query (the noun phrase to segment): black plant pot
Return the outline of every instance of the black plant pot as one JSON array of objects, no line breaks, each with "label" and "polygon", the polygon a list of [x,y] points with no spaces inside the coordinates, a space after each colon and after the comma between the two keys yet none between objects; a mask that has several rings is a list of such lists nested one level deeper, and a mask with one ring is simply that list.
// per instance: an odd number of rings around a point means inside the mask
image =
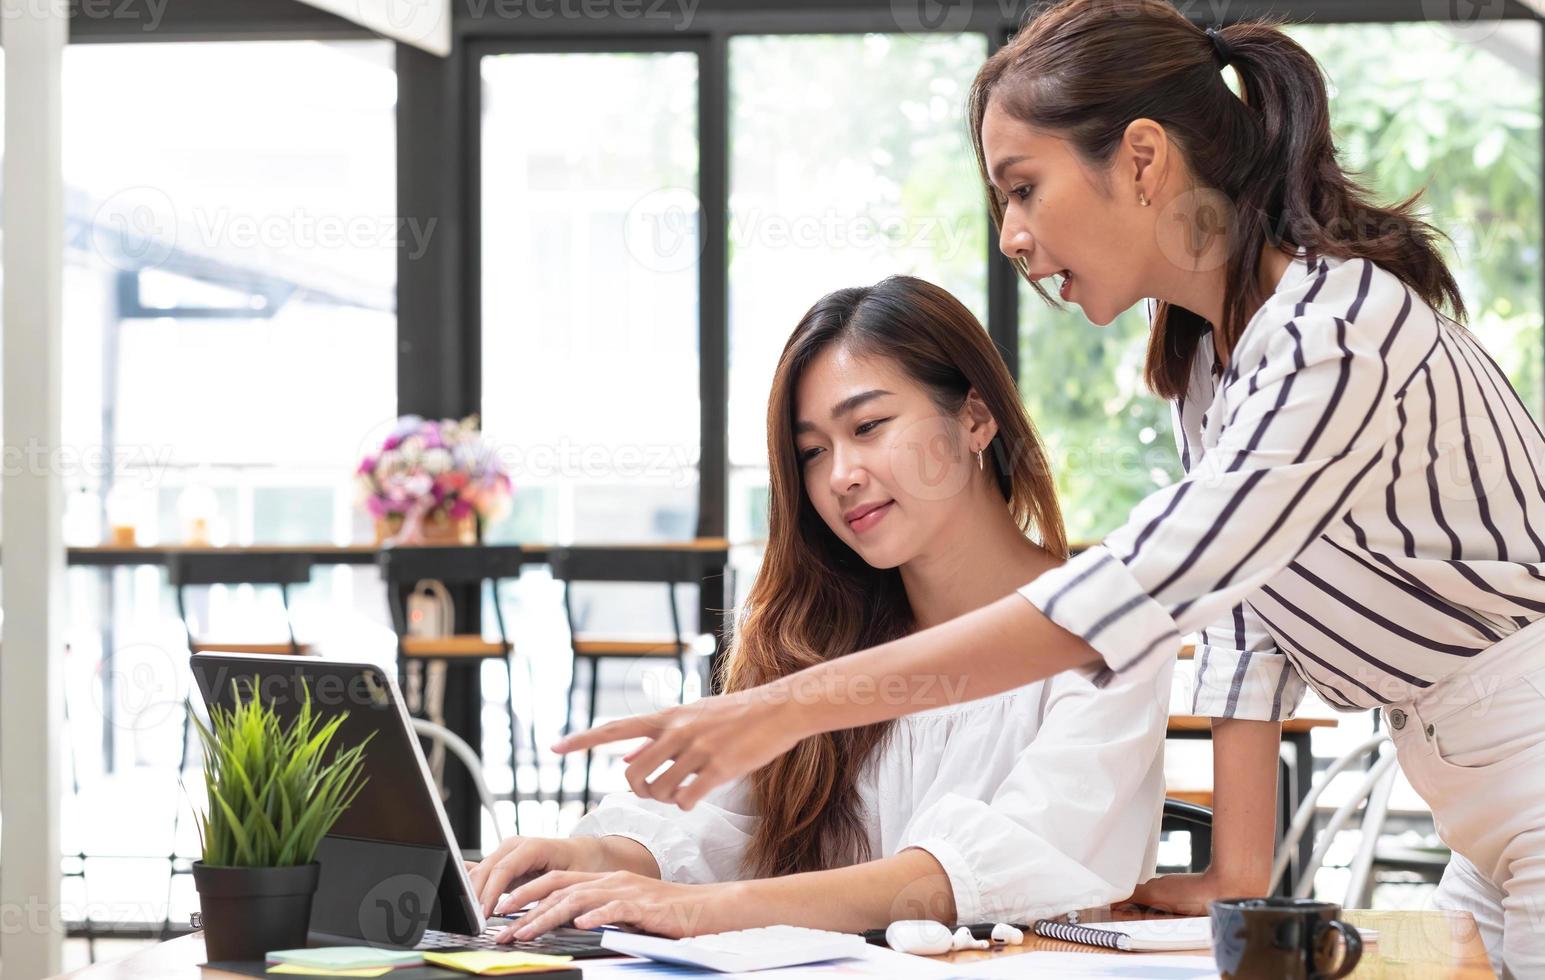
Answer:
[{"label": "black plant pot", "polygon": [[194,862],[193,874],[199,898],[207,957],[210,962],[263,960],[269,951],[303,948],[306,944],[313,897],[318,885],[320,864],[314,863],[296,866],[267,868],[217,867]]}]

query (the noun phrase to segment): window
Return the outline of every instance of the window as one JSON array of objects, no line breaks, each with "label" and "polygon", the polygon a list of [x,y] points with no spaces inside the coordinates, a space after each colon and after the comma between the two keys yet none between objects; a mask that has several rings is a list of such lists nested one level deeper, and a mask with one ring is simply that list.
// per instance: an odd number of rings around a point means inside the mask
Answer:
[{"label": "window", "polygon": [[[399,226],[395,216],[394,75],[388,42],[245,42],[241,43],[93,45],[67,49],[64,157],[68,212],[65,443],[81,450],[80,463],[65,473],[75,544],[100,541],[102,510],[109,493],[140,517],[141,543],[184,541],[178,513],[203,505],[214,543],[308,543],[369,539],[370,530],[354,508],[351,474],[365,444],[395,413],[395,247],[399,237],[433,231]],[[280,506],[275,495],[297,492]]]},{"label": "window", "polygon": [[615,542],[690,538],[695,534],[699,437],[698,352],[697,61],[690,52],[502,54],[482,58],[482,396],[485,430],[511,471],[516,487],[513,513],[488,534],[494,540]]},{"label": "window", "polygon": [[742,36],[730,41],[730,414],[730,539],[739,543],[766,535],[766,406],[772,375],[783,346],[802,314],[825,293],[838,288],[871,284],[893,273],[915,274],[954,292],[985,324],[987,220],[976,167],[960,112],[971,80],[987,53],[985,36],[868,34],[835,36]]}]

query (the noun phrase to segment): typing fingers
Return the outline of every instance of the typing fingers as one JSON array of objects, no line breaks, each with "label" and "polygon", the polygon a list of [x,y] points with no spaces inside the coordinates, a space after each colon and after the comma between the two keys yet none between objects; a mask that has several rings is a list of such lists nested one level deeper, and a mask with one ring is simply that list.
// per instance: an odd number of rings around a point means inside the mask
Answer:
[{"label": "typing fingers", "polygon": [[[526,905],[536,902],[540,908],[542,902],[550,898],[558,891],[601,876],[597,873],[564,871],[551,871],[524,884],[510,892],[499,904],[495,914],[509,914],[518,911]],[[529,918],[531,911],[525,914]]]},{"label": "typing fingers", "polygon": [[519,941],[529,941],[574,920],[577,916],[608,901],[605,889],[597,887],[597,883],[603,876],[585,875],[584,879],[554,891],[523,916],[514,926],[513,938]]},{"label": "typing fingers", "polygon": [[551,863],[545,841],[528,839],[511,839],[517,842],[507,850],[503,847],[483,863],[490,866],[485,870],[482,887],[478,889],[479,903],[486,917],[494,910],[502,894],[513,885],[521,883],[533,873],[549,870]]}]

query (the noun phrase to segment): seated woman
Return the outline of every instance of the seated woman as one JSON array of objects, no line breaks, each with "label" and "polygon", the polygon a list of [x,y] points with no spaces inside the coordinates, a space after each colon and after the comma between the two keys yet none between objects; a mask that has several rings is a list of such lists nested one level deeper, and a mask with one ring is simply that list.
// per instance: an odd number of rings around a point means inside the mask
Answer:
[{"label": "seated woman", "polygon": [[[1023,921],[1125,899],[1153,870],[1163,792],[1162,753],[1170,679],[1096,688],[1071,672],[988,700],[956,704],[957,679],[937,677],[929,710],[880,726],[810,738],[747,780],[729,784],[689,812],[626,794],[609,795],[565,840],[510,838],[471,871],[486,913],[537,906],[501,936],[526,940],[571,920],[581,928],[620,923],[675,937],[783,923],[854,932],[920,917],[952,922]],[[769,528],[765,556],[727,651],[725,689],[747,689],[815,663],[827,650],[858,650],[949,619],[1009,594],[1066,558],[1065,535],[1046,458],[1006,367],[972,313],[946,291],[915,278],[893,277],[871,287],[839,290],[817,301],[794,330],[777,367],[769,404]],[[916,695],[880,689],[839,692],[854,700]]]}]

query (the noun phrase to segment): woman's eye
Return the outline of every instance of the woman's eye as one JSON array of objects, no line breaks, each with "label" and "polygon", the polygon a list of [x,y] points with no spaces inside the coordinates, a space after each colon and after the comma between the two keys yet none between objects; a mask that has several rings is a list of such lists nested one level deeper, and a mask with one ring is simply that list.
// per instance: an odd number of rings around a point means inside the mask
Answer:
[{"label": "woman's eye", "polygon": [[1034,185],[1025,184],[1015,188],[1011,192],[1012,195],[1021,201],[1026,201],[1034,189]]},{"label": "woman's eye", "polygon": [[857,427],[856,432],[859,435],[865,435],[872,431],[877,427],[889,419],[879,419],[866,422]]},{"label": "woman's eye", "polygon": [[807,464],[817,456],[822,450],[818,447],[814,447],[802,451],[799,455],[800,464]]}]

